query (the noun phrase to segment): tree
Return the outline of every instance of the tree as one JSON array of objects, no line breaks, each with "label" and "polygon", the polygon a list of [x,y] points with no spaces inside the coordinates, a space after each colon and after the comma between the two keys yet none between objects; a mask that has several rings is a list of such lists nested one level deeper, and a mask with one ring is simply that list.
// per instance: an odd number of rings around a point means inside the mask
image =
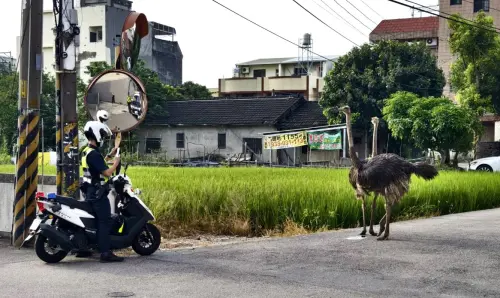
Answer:
[{"label": "tree", "polygon": [[472,149],[475,131],[481,124],[473,111],[467,107],[456,105],[446,97],[433,97],[421,98],[414,94],[407,92],[396,92],[386,101],[386,105],[383,110],[384,118],[387,122],[393,136],[399,139],[406,140],[421,149],[426,150],[428,149],[440,151],[443,155],[445,164],[450,162],[449,154],[450,150],[463,153],[467,152]]},{"label": "tree", "polygon": [[42,90],[40,106],[40,115],[43,120],[43,129],[44,149],[47,151],[51,149],[55,151],[56,145],[56,100],[55,83],[55,79],[53,76],[43,72],[42,79]]},{"label": "tree", "polygon": [[18,74],[15,72],[0,74],[0,104],[2,107],[2,111],[0,114],[0,134],[1,138],[0,141],[4,148],[8,148],[9,152],[15,142],[16,142],[17,128],[18,100]]},{"label": "tree", "polygon": [[212,98],[212,94],[211,93],[206,86],[201,85],[193,82],[191,81],[187,81],[177,88],[179,92],[184,99],[208,99]]},{"label": "tree", "polygon": [[450,77],[452,89],[457,93],[457,99],[461,104],[469,107],[479,116],[487,112],[500,112],[500,70],[498,66],[500,62],[500,38],[494,27],[493,18],[481,11],[477,14],[473,25],[457,22],[452,20],[460,18],[460,14],[456,14],[447,22],[451,31],[450,42],[450,47],[452,54],[458,56],[455,62],[452,63]]},{"label": "tree", "polygon": [[[436,59],[422,42],[411,44],[392,41],[383,41],[376,44],[365,44],[358,48],[355,48],[335,62],[333,69],[325,76],[325,87],[319,102],[324,109],[325,114],[331,123],[341,123],[342,115],[335,108],[346,104],[350,106],[353,114],[353,125],[366,131],[371,127],[370,119],[374,116],[382,117],[382,110],[384,106],[384,99],[389,98],[391,94],[401,90],[412,92],[419,96],[441,96],[445,81],[442,70],[437,67]],[[380,130],[385,129],[382,124]]]}]

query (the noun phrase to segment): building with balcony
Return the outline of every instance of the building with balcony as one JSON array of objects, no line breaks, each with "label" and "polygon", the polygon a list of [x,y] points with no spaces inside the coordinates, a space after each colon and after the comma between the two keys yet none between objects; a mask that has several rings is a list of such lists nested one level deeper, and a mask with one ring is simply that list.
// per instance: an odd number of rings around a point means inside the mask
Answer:
[{"label": "building with balcony", "polygon": [[[115,47],[119,46],[122,27],[125,20],[132,10],[132,1],[124,0],[80,0],[75,8],[77,13],[80,30],[77,45],[77,62],[76,67],[77,74],[84,82],[88,82],[90,75],[85,73],[91,62],[103,61],[113,66],[116,60]],[[182,84],[182,54],[178,42],[174,40],[176,29],[154,22],[149,22],[149,34],[141,40],[141,52],[139,58],[144,60],[147,67],[158,73],[162,82],[171,85]],[[54,19],[53,10],[43,12],[43,67],[45,72],[55,75],[54,30]],[[18,53],[19,51],[19,37],[18,39]]]},{"label": "building with balcony", "polygon": [[183,55],[178,42],[175,39],[176,33],[176,29],[172,27],[154,22],[150,22],[149,27],[149,34],[142,39],[141,42],[140,59],[145,61],[146,67],[158,73],[161,82],[173,86],[182,85],[182,69]]},{"label": "building with balcony", "polygon": [[403,42],[415,42],[420,41],[425,42],[435,56],[438,57],[439,38],[438,34],[439,24],[439,17],[423,17],[419,18],[414,18],[394,19],[382,20],[374,30],[369,34],[369,41],[375,43],[382,40],[395,40]]},{"label": "building with balcony", "polygon": [[[79,7],[75,7],[77,13],[80,30],[77,46],[77,74],[85,83],[90,79],[89,75],[84,73],[91,62],[104,61],[113,66],[115,59],[115,46],[119,46],[121,30],[124,22],[131,11],[132,1],[122,0],[79,0]],[[43,12],[43,67],[45,72],[55,75],[54,31],[54,19],[53,10]]]},{"label": "building with balcony", "polygon": [[[324,78],[333,65],[338,56],[326,56],[327,59],[319,57],[314,57],[306,62],[300,61],[298,57],[292,58],[271,58],[259,59],[236,64],[233,78],[219,79],[218,93],[220,97],[257,97],[272,96],[301,95],[308,100],[316,101],[320,98],[324,85]],[[307,69],[303,66],[307,63]]]}]

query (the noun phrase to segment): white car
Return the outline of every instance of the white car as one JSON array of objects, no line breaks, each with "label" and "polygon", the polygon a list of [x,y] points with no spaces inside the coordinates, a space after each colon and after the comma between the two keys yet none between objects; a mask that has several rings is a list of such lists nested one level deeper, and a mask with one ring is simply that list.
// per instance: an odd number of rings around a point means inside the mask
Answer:
[{"label": "white car", "polygon": [[475,160],[473,160],[470,164],[469,170],[474,171],[479,171],[496,172],[500,172],[500,156],[496,156],[494,157],[488,157]]}]

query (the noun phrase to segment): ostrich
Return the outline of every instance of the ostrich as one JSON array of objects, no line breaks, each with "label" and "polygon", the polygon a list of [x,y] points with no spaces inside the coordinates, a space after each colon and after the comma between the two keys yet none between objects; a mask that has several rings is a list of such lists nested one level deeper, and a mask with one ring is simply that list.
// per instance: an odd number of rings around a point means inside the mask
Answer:
[{"label": "ostrich", "polygon": [[349,144],[349,154],[352,162],[352,166],[349,173],[349,179],[350,183],[355,190],[356,198],[362,200],[363,222],[363,230],[362,235],[366,234],[365,203],[365,197],[372,192],[376,195],[384,196],[386,212],[380,223],[380,228],[377,240],[384,240],[388,239],[389,233],[389,226],[392,206],[400,201],[403,196],[408,192],[411,175],[414,174],[426,180],[434,179],[438,174],[437,168],[424,163],[411,164],[396,154],[389,153],[374,156],[369,161],[361,161],[357,156],[354,148],[351,124],[351,112],[348,105],[340,109],[346,116],[347,135]]}]

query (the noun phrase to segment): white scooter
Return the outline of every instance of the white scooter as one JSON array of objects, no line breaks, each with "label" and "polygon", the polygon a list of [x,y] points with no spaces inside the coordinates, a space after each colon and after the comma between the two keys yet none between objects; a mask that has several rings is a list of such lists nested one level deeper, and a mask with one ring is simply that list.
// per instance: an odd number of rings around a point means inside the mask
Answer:
[{"label": "white scooter", "polygon": [[[50,194],[46,197],[43,192],[37,192],[36,197],[39,213],[30,228],[30,233],[23,243],[38,235],[35,244],[35,250],[38,257],[48,263],[57,263],[64,259],[69,253],[73,254],[81,250],[98,249],[96,233],[96,222],[92,208],[88,202],[78,201],[73,198]],[[152,212],[139,197],[140,190],[133,190],[131,180],[126,174],[129,165],[125,165],[124,173],[115,175],[109,179],[107,185],[111,188],[108,196],[111,200],[113,224],[110,232],[111,244],[111,249],[122,249],[132,246],[133,250],[140,255],[151,255],[159,248],[161,241],[161,235],[157,227],[149,222],[155,219]]]}]

